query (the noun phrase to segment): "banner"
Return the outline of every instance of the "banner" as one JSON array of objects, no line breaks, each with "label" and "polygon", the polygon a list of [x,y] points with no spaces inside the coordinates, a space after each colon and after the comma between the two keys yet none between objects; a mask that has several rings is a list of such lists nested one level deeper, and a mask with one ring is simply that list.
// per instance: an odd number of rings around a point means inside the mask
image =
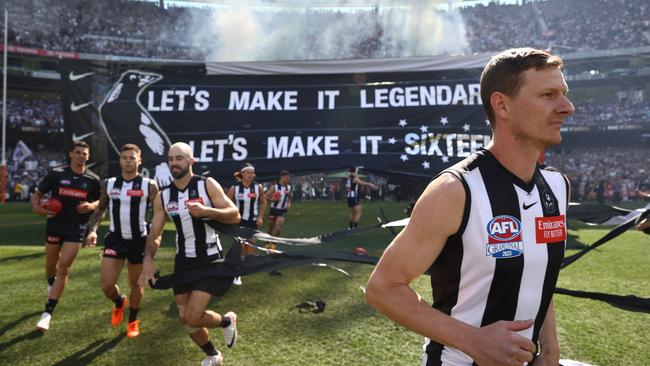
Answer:
[{"label": "banner", "polygon": [[[91,154],[106,154],[109,174],[120,172],[117,163],[120,146],[135,142],[143,151],[144,173],[156,178],[161,185],[169,184],[171,178],[166,163],[166,154],[171,143],[182,141],[191,145],[197,161],[194,166],[195,173],[210,175],[221,181],[232,182],[234,172],[245,162],[254,163],[259,180],[275,178],[280,170],[288,170],[293,174],[338,170],[357,165],[370,172],[430,179],[442,169],[461,160],[490,141],[491,132],[481,105],[478,77],[481,70],[454,70],[363,72],[307,74],[227,75],[208,74],[204,64],[181,65],[147,64],[132,65],[104,62],[64,61],[61,70],[63,81],[66,135],[67,140],[87,139],[95,145]],[[100,172],[103,163],[100,156],[97,161]]]},{"label": "banner", "polygon": [[33,154],[30,148],[21,140],[19,140],[13,153],[12,158],[15,161],[17,165],[21,164],[26,158],[33,155]]}]

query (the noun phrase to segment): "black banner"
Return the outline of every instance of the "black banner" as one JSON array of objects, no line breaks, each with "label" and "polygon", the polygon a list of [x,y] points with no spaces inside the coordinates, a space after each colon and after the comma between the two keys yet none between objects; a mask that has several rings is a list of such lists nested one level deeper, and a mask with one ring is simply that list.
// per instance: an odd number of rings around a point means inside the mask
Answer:
[{"label": "black banner", "polygon": [[342,169],[354,165],[372,172],[429,179],[441,170],[488,143],[491,135],[480,99],[478,77],[480,70],[452,70],[332,74],[208,75],[205,65],[122,64],[102,62],[63,61],[61,69],[64,89],[66,139],[88,138],[98,155],[97,163],[102,164],[101,154],[107,155],[109,173],[116,174],[118,150],[125,143],[137,143],[143,151],[144,171],[164,185],[171,179],[165,163],[168,148],[172,142],[182,141],[192,145],[197,160],[194,171],[227,182],[232,181],[232,174],[245,162],[254,163],[259,180],[275,177],[283,168],[295,174]]}]

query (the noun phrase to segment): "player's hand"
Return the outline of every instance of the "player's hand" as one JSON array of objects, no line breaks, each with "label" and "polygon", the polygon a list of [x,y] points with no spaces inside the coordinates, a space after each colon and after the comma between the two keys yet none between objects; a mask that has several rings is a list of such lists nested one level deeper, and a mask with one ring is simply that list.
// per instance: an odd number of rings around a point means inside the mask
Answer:
[{"label": "player's hand", "polygon": [[96,231],[89,231],[86,237],[85,244],[86,242],[86,246],[92,248],[96,246],[97,236],[97,235]]},{"label": "player's hand", "polygon": [[650,221],[647,217],[637,224],[636,229],[640,231],[642,231],[648,228],[650,228]]},{"label": "player's hand", "polygon": [[155,264],[153,258],[147,255],[146,254],[143,260],[143,265],[141,274],[138,279],[138,286],[143,287],[149,283],[150,280],[153,285],[156,281],[155,274]]},{"label": "player's hand", "polygon": [[261,216],[257,218],[256,223],[258,228],[262,228],[261,227],[263,224],[263,219]]},{"label": "player's hand", "polygon": [[205,209],[206,207],[202,204],[198,202],[189,202],[191,203],[187,203],[187,209],[191,216],[199,218],[205,216]]},{"label": "player's hand", "polygon": [[470,355],[479,366],[522,366],[524,362],[528,362],[532,361],[536,346],[532,341],[516,333],[516,332],[528,329],[534,325],[534,320],[526,320],[522,321],[499,321],[479,329],[476,334],[476,338],[473,343]]},{"label": "player's hand", "polygon": [[41,216],[44,216],[48,218],[51,218],[56,216],[56,213],[52,211],[46,209],[41,205],[31,207],[33,208],[33,212]]},{"label": "player's hand", "polygon": [[81,214],[87,213],[93,211],[94,209],[93,205],[86,201],[82,201],[76,208],[77,212]]}]

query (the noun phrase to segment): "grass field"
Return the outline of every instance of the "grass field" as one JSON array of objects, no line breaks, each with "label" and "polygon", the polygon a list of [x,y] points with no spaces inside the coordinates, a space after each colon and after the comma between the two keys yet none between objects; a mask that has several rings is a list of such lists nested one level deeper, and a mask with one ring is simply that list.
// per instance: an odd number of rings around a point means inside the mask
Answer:
[{"label": "grass field", "polygon": [[[104,298],[99,286],[100,249],[83,248],[73,266],[69,283],[54,314],[51,330],[42,337],[32,330],[43,308],[45,287],[43,238],[44,220],[32,214],[26,204],[9,204],[0,208],[0,365],[198,365],[204,355],[188,338],[179,325],[171,291],[146,290],[140,313],[142,336],[133,340],[123,336],[124,329],[111,329],[109,320],[112,303]],[[265,273],[245,277],[243,286],[234,288],[210,306],[217,311],[235,310],[239,315],[240,341],[234,350],[224,350],[221,331],[213,332],[215,343],[224,353],[226,365],[420,365],[422,338],[383,318],[365,304],[359,285],[364,285],[372,269],[365,265],[332,263],[350,272],[351,279],[328,268],[304,267],[285,269],[281,277],[272,277]],[[563,357],[601,365],[650,365],[650,314],[626,311],[598,301],[555,295],[556,313]],[[561,273],[558,285],[568,289],[650,297],[650,236],[635,232],[629,232],[584,257]],[[295,203],[288,216],[283,236],[307,236],[341,229],[347,225],[347,212],[344,202]],[[393,237],[388,231],[373,230],[327,246],[349,250],[356,246],[362,246],[378,256]],[[167,231],[156,262],[163,274],[171,272],[173,255],[173,234]],[[573,245],[592,243],[608,230],[583,228],[570,231]],[[327,302],[326,311],[319,314],[301,313],[291,308],[305,299],[321,298]],[[361,225],[374,222],[380,208],[379,204],[367,203]],[[404,204],[383,203],[382,207],[391,219],[401,218]],[[421,276],[413,285],[426,299],[432,299],[427,277]],[[127,289],[125,276],[121,277],[120,288]]]}]

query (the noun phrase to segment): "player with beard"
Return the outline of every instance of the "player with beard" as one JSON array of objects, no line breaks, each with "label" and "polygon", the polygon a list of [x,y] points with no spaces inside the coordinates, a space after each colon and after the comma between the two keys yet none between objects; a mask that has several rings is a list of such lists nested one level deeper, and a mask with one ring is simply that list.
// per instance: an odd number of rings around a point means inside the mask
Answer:
[{"label": "player with beard", "polygon": [[[151,229],[147,237],[142,273],[138,282],[141,287],[149,281],[155,282],[155,266],[154,257],[159,245],[156,239],[161,235],[165,222],[165,216],[169,217],[174,224],[177,232],[174,273],[178,274],[189,268],[204,264],[224,261],[224,255],[217,233],[209,226],[204,223],[203,219],[215,220],[225,224],[239,224],[240,218],[237,208],[226,196],[220,184],[213,179],[192,174],[192,166],[195,160],[190,146],[184,143],[175,143],[169,149],[168,162],[174,182],[157,194],[154,202]],[[173,289],[181,323],[192,340],[205,352],[207,357],[201,362],[203,366],[221,365],[223,357],[210,340],[208,328],[222,327],[226,346],[234,347],[237,337],[236,325],[237,315],[231,311],[222,315],[206,308],[213,296],[222,296],[232,283],[232,277],[205,277]]]}]

